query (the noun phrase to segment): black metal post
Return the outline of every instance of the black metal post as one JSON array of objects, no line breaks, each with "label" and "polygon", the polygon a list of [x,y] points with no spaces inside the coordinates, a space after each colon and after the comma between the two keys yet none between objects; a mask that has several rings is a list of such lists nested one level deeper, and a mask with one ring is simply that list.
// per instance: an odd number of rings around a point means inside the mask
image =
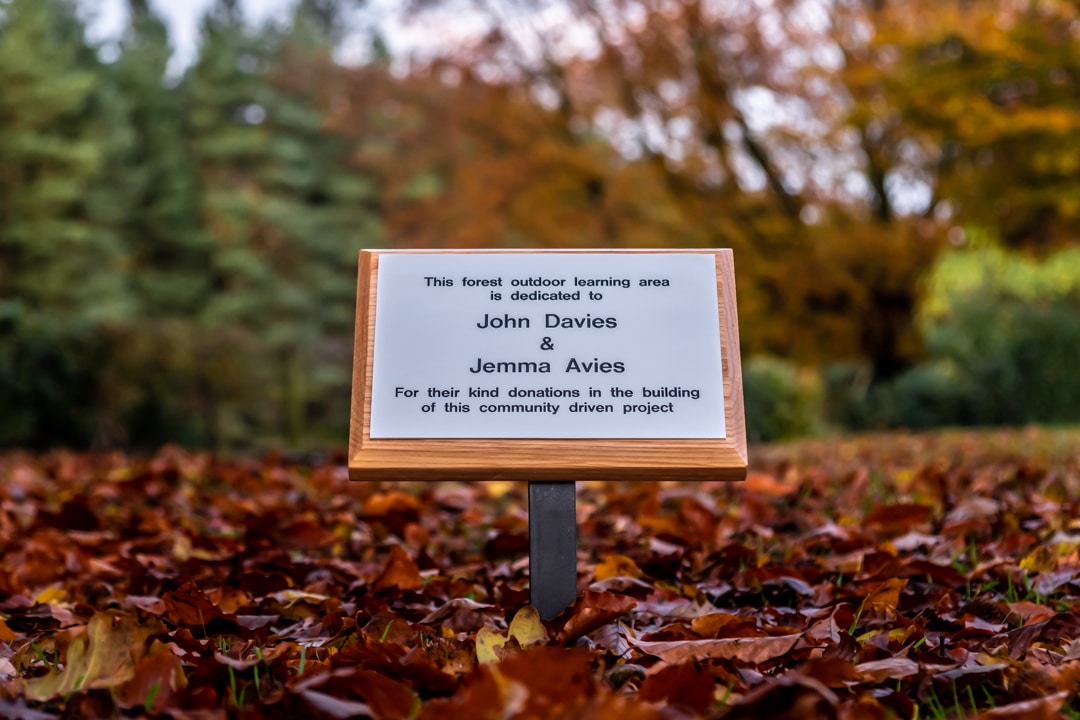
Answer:
[{"label": "black metal post", "polygon": [[529,482],[530,602],[545,620],[550,620],[575,601],[577,586],[576,525],[576,503],[575,482]]}]

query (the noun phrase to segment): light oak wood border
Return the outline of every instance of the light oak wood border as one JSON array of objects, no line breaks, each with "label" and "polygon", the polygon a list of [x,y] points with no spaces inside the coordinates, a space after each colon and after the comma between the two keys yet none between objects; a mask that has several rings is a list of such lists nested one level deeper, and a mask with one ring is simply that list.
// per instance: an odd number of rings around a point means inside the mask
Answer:
[{"label": "light oak wood border", "polygon": [[[349,475],[352,480],[534,480],[539,481],[604,480],[741,480],[746,477],[747,455],[733,255],[731,250],[465,250],[361,250],[359,263],[349,455]],[[685,253],[708,254],[715,256],[727,437],[723,439],[376,439],[370,438],[370,405],[378,260],[381,255],[395,253],[451,253]]]}]

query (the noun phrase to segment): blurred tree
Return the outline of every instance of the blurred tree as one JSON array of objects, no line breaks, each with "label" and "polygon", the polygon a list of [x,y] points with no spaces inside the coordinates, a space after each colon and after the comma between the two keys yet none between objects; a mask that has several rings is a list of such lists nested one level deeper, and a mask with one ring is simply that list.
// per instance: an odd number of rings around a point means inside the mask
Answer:
[{"label": "blurred tree", "polygon": [[100,406],[101,376],[110,361],[110,333],[129,320],[134,310],[125,280],[126,258],[122,244],[110,223],[109,207],[95,201],[95,189],[104,178],[104,159],[109,131],[100,103],[101,80],[94,56],[84,43],[84,29],[68,0],[13,0],[3,5],[0,20],[0,405],[6,409],[0,420],[2,442],[39,446],[61,443],[88,444],[100,430],[94,410]]},{"label": "blurred tree", "polygon": [[[359,145],[352,159],[357,170],[374,178],[388,237],[406,247],[478,247],[517,246],[562,247],[632,244],[635,237],[649,237],[649,229],[672,221],[642,192],[657,180],[648,169],[623,163],[603,137],[568,138],[557,116],[533,103],[524,88],[484,82],[467,68],[440,66],[399,80],[386,65],[374,64],[347,74],[346,99],[335,107],[329,123]],[[446,83],[440,74],[453,74],[454,82]]]},{"label": "blurred tree", "polygon": [[341,136],[327,133],[322,125],[332,103],[340,99],[337,73],[330,61],[338,29],[332,9],[339,6],[324,2],[300,2],[286,33],[267,35],[273,56],[259,105],[264,109],[265,154],[258,173],[263,196],[259,206],[256,243],[272,265],[274,289],[265,306],[271,322],[263,338],[280,364],[279,398],[284,435],[294,444],[316,424],[338,426],[348,415],[352,326],[356,283],[356,260],[358,248],[378,243],[380,230],[373,183],[348,165],[352,144]]},{"label": "blurred tree", "polygon": [[[940,228],[888,211],[867,227],[873,200],[868,194],[846,190],[844,183],[875,171],[841,143],[847,108],[834,80],[843,58],[830,44],[820,5],[792,0],[761,4],[613,0],[602,4],[584,0],[532,2],[478,0],[468,5],[490,30],[475,42],[450,46],[431,64],[415,66],[412,81],[422,82],[442,121],[409,137],[406,128],[425,114],[420,102],[411,116],[391,101],[389,111],[403,113],[393,126],[399,134],[384,155],[413,157],[416,143],[459,126],[464,132],[437,143],[443,158],[458,152],[462,173],[451,178],[445,161],[394,171],[405,188],[426,187],[429,196],[413,227],[392,226],[407,244],[426,234],[430,242],[458,243],[446,216],[477,217],[488,243],[549,244],[532,228],[514,222],[515,235],[502,223],[524,198],[550,192],[555,184],[532,164],[530,149],[548,142],[566,157],[588,153],[586,179],[566,185],[550,207],[582,209],[574,223],[552,211],[537,213],[577,245],[724,246],[736,249],[746,351],[798,356],[804,363],[839,357],[869,358],[880,378],[894,375],[919,354],[912,319],[918,296],[917,277],[935,256]],[[502,165],[496,182],[477,181],[493,148],[484,137],[500,138]],[[442,12],[462,4],[425,0],[412,4],[418,14]],[[516,112],[491,101],[500,95],[515,98]],[[365,70],[357,76],[357,96],[371,86]],[[633,188],[619,203],[609,193]],[[465,199],[470,176],[477,189]],[[341,126],[358,126],[351,115]],[[385,182],[389,195],[400,185]],[[640,223],[643,215],[663,222]]]},{"label": "blurred tree", "polygon": [[[217,415],[220,396],[244,397],[248,392],[263,396],[262,403],[250,396],[249,408],[265,407],[268,395],[276,409],[271,418],[246,418],[249,425],[275,423],[291,442],[298,442],[308,425],[308,415],[333,411],[325,406],[331,396],[346,397],[357,248],[374,241],[378,225],[367,201],[372,194],[371,184],[348,169],[349,143],[322,131],[322,113],[333,99],[334,72],[330,64],[331,38],[308,4],[301,4],[288,33],[269,28],[257,32],[246,29],[234,2],[219,0],[205,20],[203,48],[199,60],[185,79],[191,99],[191,145],[198,170],[201,219],[213,242],[210,274],[216,291],[199,317],[205,333],[202,362],[210,369],[202,384],[209,417]],[[245,356],[262,358],[255,369],[252,363],[232,364]],[[240,420],[237,402],[229,412],[235,425]],[[235,437],[241,428],[216,430]],[[244,382],[248,391],[222,384]]]},{"label": "blurred tree", "polygon": [[293,27],[299,30],[299,34],[307,34],[311,38],[316,38],[323,49],[333,49],[346,38],[351,28],[350,18],[353,12],[366,4],[366,0],[297,0],[293,14]]},{"label": "blurred tree", "polygon": [[184,85],[173,86],[165,75],[170,53],[166,28],[144,0],[129,0],[130,24],[118,42],[118,58],[103,68],[103,85],[98,104],[110,119],[104,148],[107,178],[90,196],[109,209],[112,224],[120,230],[129,255],[126,278],[138,305],[138,317],[116,340],[114,371],[105,379],[106,411],[115,434],[113,441],[146,447],[169,441],[197,442],[204,438],[195,402],[198,371],[192,350],[199,342],[197,319],[212,290],[206,269],[211,256],[211,245],[199,222],[194,166],[188,149]]},{"label": "blurred tree", "polygon": [[251,434],[254,427],[268,422],[266,403],[259,403],[260,387],[268,384],[263,363],[258,363],[261,302],[269,291],[272,275],[267,261],[252,243],[258,188],[255,175],[263,150],[259,126],[265,112],[257,101],[265,70],[257,41],[247,34],[236,0],[217,0],[204,17],[199,58],[182,79],[187,101],[187,145],[194,168],[196,215],[201,229],[208,235],[209,249],[203,276],[210,290],[195,311],[196,333],[189,348],[196,373],[196,393],[201,409],[204,439],[213,447],[222,447]]},{"label": "blurred tree", "polygon": [[1073,241],[1080,229],[1080,118],[1076,104],[1080,94],[1080,45],[1077,41],[1077,4],[1053,0],[1045,2],[893,0],[837,4],[832,17],[837,46],[844,51],[845,65],[840,77],[852,100],[848,122],[858,129],[879,214],[890,214],[898,201],[913,200],[924,214],[995,230],[1009,246],[1042,249]]},{"label": "blurred tree", "polygon": [[205,270],[212,247],[198,223],[195,167],[187,147],[185,111],[187,89],[184,83],[172,88],[167,82],[166,71],[171,52],[164,23],[150,8],[148,0],[129,0],[130,26],[121,39],[119,59],[109,67],[110,77],[118,91],[114,102],[124,105],[133,136],[118,159],[129,175],[123,228],[132,248],[132,275],[146,315],[154,319],[195,315],[205,302],[210,286]]}]

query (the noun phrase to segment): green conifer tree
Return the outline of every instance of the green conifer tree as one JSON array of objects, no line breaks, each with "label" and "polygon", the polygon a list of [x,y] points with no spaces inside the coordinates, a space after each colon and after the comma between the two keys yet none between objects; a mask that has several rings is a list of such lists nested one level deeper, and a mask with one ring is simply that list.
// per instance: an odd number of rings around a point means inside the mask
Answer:
[{"label": "green conifer tree", "polygon": [[0,6],[0,408],[0,443],[39,446],[88,443],[96,436],[102,372],[110,360],[110,334],[130,318],[132,307],[126,285],[126,254],[105,210],[91,200],[94,188],[103,181],[105,120],[97,103],[101,77],[93,54],[84,42],[84,29],[70,0],[12,0]]}]

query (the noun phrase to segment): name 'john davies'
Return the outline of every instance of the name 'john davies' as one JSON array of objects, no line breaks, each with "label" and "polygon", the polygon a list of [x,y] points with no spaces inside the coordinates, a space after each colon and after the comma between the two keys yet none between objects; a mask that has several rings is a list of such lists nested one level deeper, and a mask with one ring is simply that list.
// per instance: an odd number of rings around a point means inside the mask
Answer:
[{"label": "name 'john davies'", "polygon": [[[615,317],[595,317],[590,314],[582,316],[563,316],[553,313],[546,313],[544,317],[544,328],[587,329],[613,329],[619,326]],[[531,318],[525,316],[514,317],[508,313],[501,316],[495,316],[485,313],[483,319],[475,325],[481,329],[516,329],[531,328]]]}]

